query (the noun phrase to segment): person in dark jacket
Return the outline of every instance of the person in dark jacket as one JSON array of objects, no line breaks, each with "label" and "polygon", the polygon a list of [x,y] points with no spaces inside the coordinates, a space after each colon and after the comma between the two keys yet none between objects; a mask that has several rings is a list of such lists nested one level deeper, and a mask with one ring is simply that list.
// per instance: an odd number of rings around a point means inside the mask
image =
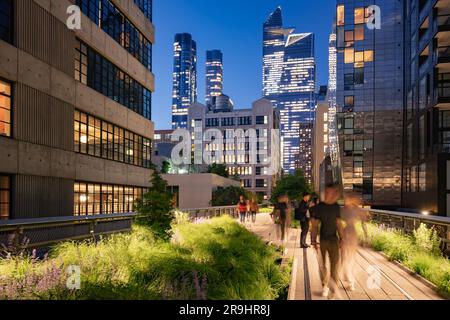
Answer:
[{"label": "person in dark jacket", "polygon": [[306,243],[307,233],[308,235],[310,222],[309,212],[310,200],[311,196],[308,192],[304,192],[302,201],[299,203],[295,210],[295,218],[300,221],[301,229],[301,235],[300,244],[301,248],[309,248],[309,247]]}]

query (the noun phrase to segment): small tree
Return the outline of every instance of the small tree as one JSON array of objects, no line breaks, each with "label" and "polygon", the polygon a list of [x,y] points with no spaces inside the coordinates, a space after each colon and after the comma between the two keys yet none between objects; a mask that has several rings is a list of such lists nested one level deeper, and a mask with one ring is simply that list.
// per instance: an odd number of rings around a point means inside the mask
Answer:
[{"label": "small tree", "polygon": [[241,195],[245,195],[246,199],[251,199],[252,193],[241,187],[231,186],[224,188],[219,188],[214,191],[213,192],[211,204],[213,206],[229,206],[234,205],[238,203]]},{"label": "small tree", "polygon": [[210,173],[214,174],[227,178],[229,178],[229,173],[226,166],[227,165],[214,163],[208,167],[207,173]]},{"label": "small tree", "polygon": [[306,192],[311,192],[311,186],[307,183],[303,173],[301,170],[297,170],[294,175],[284,175],[278,180],[277,184],[272,193],[271,203],[276,203],[278,196],[283,194],[287,194],[291,200],[301,200],[303,192],[308,191]]},{"label": "small tree", "polygon": [[171,225],[174,218],[172,211],[172,195],[167,190],[167,182],[163,179],[158,171],[154,167],[151,181],[152,185],[147,193],[144,194],[142,199],[138,200],[136,204],[136,210],[139,215],[137,219],[138,223],[149,227],[153,232],[157,238],[165,240],[170,239],[171,233],[170,235]]},{"label": "small tree", "polygon": [[161,173],[164,174],[168,174],[171,168],[171,166],[170,162],[166,161],[163,161],[162,166]]}]

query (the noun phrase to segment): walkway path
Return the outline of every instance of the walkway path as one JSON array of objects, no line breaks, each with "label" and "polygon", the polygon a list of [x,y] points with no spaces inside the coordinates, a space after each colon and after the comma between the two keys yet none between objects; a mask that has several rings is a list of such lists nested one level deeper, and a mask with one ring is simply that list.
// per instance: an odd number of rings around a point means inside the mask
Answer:
[{"label": "walkway path", "polygon": [[[339,299],[346,300],[438,300],[442,299],[431,286],[422,281],[397,264],[389,261],[382,255],[367,248],[359,247],[354,271],[356,278],[355,291],[347,291],[341,282],[339,286]],[[291,283],[289,293],[289,300],[324,300],[321,295],[322,289],[317,252],[312,248],[302,250],[299,246],[299,230],[291,229],[288,236],[288,240],[285,245],[284,264],[292,261],[293,265]],[[275,226],[268,214],[259,214],[255,224],[247,223],[247,228],[265,240],[278,244]],[[381,281],[379,288],[373,288],[371,274],[378,269],[380,273],[375,273]]]}]

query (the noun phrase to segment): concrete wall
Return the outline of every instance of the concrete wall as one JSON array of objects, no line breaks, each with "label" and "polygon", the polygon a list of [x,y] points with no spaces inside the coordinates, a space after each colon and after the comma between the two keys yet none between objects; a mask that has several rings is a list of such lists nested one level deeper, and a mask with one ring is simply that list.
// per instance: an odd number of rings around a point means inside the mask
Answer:
[{"label": "concrete wall", "polygon": [[[75,108],[148,138],[153,139],[154,126],[151,121],[82,84],[74,79],[74,55],[77,36],[150,90],[154,91],[154,76],[148,69],[86,17],[82,14],[82,30],[74,32],[66,28],[67,8],[75,0],[16,0],[16,18],[14,25],[15,40],[13,45],[0,40],[0,78],[13,83],[13,134],[11,138],[0,137],[0,173],[12,174],[12,207],[11,218],[31,218],[73,215],[73,187],[75,181],[145,187],[150,187],[151,170],[122,163],[74,153],[74,138],[73,117]],[[154,42],[154,28],[132,0],[113,1],[150,40]]]},{"label": "concrete wall", "polygon": [[212,192],[220,187],[236,186],[240,187],[240,182],[229,179],[213,174],[198,174],[176,175],[165,174],[162,178],[167,181],[169,186],[179,186],[179,205],[180,209],[184,209],[203,208],[210,207],[210,203],[212,199]]}]

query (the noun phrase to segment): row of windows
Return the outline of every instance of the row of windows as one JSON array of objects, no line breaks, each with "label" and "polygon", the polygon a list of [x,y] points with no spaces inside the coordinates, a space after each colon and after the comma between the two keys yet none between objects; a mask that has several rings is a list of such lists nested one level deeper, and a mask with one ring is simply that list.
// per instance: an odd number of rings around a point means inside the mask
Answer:
[{"label": "row of windows", "polygon": [[115,65],[82,42],[78,40],[78,45],[76,49],[75,64],[75,79],[95,90],[100,93],[121,104],[150,120],[151,120],[151,92]]},{"label": "row of windows", "polygon": [[0,80],[0,136],[6,136],[10,137],[11,135],[11,84]]},{"label": "row of windows", "polygon": [[[220,118],[222,119],[216,118],[207,118],[205,121],[205,127],[209,127],[228,126],[235,126],[236,124],[240,126],[245,125],[252,125],[253,121],[252,117],[251,116],[248,116],[244,117],[240,117],[236,118],[232,117]],[[263,125],[268,124],[268,116],[257,116],[256,115],[255,120],[256,125]]]},{"label": "row of windows", "polygon": [[79,153],[86,154],[107,159],[147,168],[151,168],[151,141],[141,136],[107,122],[81,112],[75,110],[74,121],[74,151]]},{"label": "row of windows", "polygon": [[87,183],[76,182],[74,185],[74,216],[96,215],[103,214],[124,213],[133,212],[135,209],[135,204],[138,199],[141,199],[145,191],[144,188],[112,185]]},{"label": "row of windows", "polygon": [[151,21],[152,21],[152,0],[134,0],[135,4],[139,7],[146,17]]},{"label": "row of windows", "polygon": [[13,15],[13,1],[11,0],[0,0],[0,39],[11,43],[12,41],[12,27],[13,21],[12,23]]},{"label": "row of windows", "polygon": [[[370,12],[368,8],[363,7],[359,7],[354,9],[354,19],[353,23],[356,25],[357,24],[364,24],[368,22],[368,19],[370,15]],[[338,5],[337,8],[337,26],[344,26],[345,24],[345,6],[343,5]]]},{"label": "row of windows", "polygon": [[11,180],[10,176],[4,175],[0,175],[0,220],[4,220],[9,219],[10,215],[11,205]]},{"label": "row of windows", "polygon": [[[255,187],[258,188],[264,188],[268,187],[268,181],[265,179],[256,179],[255,182]],[[253,188],[253,180],[248,179],[244,179],[242,180],[241,181],[241,186],[244,188]]]},{"label": "row of windows", "polygon": [[130,22],[110,0],[77,0],[77,4],[81,9],[82,12],[87,16],[104,31],[114,39],[149,70],[152,71],[152,45],[148,39]]}]

